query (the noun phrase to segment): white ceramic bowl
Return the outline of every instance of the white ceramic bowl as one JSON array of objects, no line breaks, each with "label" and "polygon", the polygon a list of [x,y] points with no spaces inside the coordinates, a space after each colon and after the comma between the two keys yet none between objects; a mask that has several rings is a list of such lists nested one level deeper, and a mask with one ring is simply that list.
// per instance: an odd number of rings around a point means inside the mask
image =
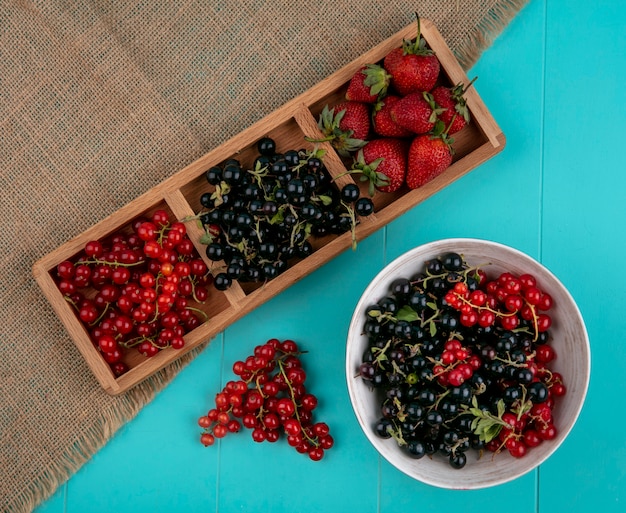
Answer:
[{"label": "white ceramic bowl", "polygon": [[[517,250],[501,244],[482,240],[461,238],[441,240],[419,246],[397,258],[382,270],[365,290],[356,307],[349,327],[346,356],[346,373],[348,389],[354,412],[366,436],[382,457],[401,471],[415,479],[434,486],[451,489],[475,489],[489,487],[510,481],[534,469],[554,453],[570,432],[580,413],[587,391],[590,374],[590,351],[587,331],[578,307],[569,292],[553,274],[534,259]],[[550,363],[550,368],[562,374],[567,388],[567,394],[559,399],[552,414],[559,432],[556,438],[531,449],[523,458],[512,458],[505,449],[492,458],[492,453],[486,452],[480,460],[469,452],[466,466],[461,469],[453,469],[446,459],[438,456],[413,459],[400,449],[394,439],[381,439],[373,430],[380,416],[381,398],[357,375],[362,356],[368,345],[367,336],[362,334],[366,308],[388,294],[388,287],[395,278],[402,277],[409,278],[422,269],[424,262],[449,251],[461,254],[470,265],[492,264],[482,268],[491,276],[506,270],[515,274],[531,273],[535,276],[541,289],[550,293],[555,301],[550,313],[553,322],[550,331],[553,339],[551,343],[557,354],[557,359]]]}]

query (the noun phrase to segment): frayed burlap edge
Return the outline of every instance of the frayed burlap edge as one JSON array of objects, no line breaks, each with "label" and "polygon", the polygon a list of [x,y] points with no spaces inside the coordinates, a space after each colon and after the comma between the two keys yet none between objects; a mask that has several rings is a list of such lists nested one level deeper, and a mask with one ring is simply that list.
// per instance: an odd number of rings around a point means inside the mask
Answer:
[{"label": "frayed burlap edge", "polygon": [[488,14],[476,27],[475,31],[467,35],[465,41],[458,45],[454,52],[455,55],[463,69],[468,70],[474,65],[485,50],[490,47],[501,32],[530,0],[508,0],[499,3],[490,10]]},{"label": "frayed burlap edge", "polygon": [[73,445],[69,447],[60,459],[50,466],[33,482],[9,503],[4,513],[21,513],[34,510],[40,504],[51,497],[65,482],[93,457],[96,452],[103,447],[120,428],[135,417],[141,409],[154,399],[157,393],[163,389],[167,384],[207,346],[205,344],[186,354],[120,397],[114,407],[103,410],[99,421],[90,426]]}]

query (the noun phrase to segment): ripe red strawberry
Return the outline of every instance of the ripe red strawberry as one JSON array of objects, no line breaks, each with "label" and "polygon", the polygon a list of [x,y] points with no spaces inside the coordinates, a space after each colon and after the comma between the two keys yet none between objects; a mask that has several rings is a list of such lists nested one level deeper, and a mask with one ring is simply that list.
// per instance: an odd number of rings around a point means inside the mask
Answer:
[{"label": "ripe red strawberry", "polygon": [[466,91],[476,79],[475,77],[465,88],[461,83],[453,87],[439,86],[433,89],[431,93],[438,106],[445,110],[440,113],[439,117],[448,128],[448,134],[453,134],[463,129],[470,120],[470,115],[463,95]]},{"label": "ripe red strawberry", "polygon": [[[451,141],[445,132],[436,135],[428,134],[419,135],[413,141],[409,149],[406,180],[407,186],[411,189],[415,189],[425,184],[433,179],[444,171],[451,165],[453,156],[453,150],[451,146]],[[443,128],[443,122],[439,125]]]},{"label": "ripe red strawberry", "polygon": [[413,41],[404,40],[402,46],[391,51],[383,60],[383,67],[391,76],[391,84],[399,94],[403,96],[413,92],[424,91],[429,91],[434,87],[440,72],[440,63],[434,52],[426,46],[426,42],[421,36],[420,20],[417,16],[417,38]]},{"label": "ripe red strawberry", "polygon": [[363,174],[362,180],[369,180],[369,192],[372,197],[377,189],[382,192],[393,192],[399,189],[404,183],[407,167],[407,153],[410,141],[394,138],[380,138],[369,141],[358,153],[352,169]]},{"label": "ripe red strawberry", "polygon": [[345,101],[337,104],[331,108],[325,105],[319,117],[318,125],[324,137],[320,139],[306,137],[309,142],[330,142],[335,149],[342,155],[347,156],[365,145],[371,126],[369,105],[359,102]]},{"label": "ripe red strawberry", "polygon": [[369,64],[362,67],[354,74],[349,83],[345,96],[347,100],[369,103],[374,103],[386,94],[390,80],[390,76],[379,64]]},{"label": "ripe red strawberry", "polygon": [[400,100],[400,97],[395,95],[388,95],[378,101],[374,106],[372,114],[372,130],[378,135],[386,137],[410,137],[414,135],[414,133],[407,129],[397,124],[391,117],[391,107]]},{"label": "ripe red strawberry", "polygon": [[430,132],[434,127],[439,115],[442,111],[436,104],[431,94],[427,92],[421,92],[417,93],[411,93],[403,97],[392,106],[390,112],[392,120],[402,127],[416,134],[422,134]]}]

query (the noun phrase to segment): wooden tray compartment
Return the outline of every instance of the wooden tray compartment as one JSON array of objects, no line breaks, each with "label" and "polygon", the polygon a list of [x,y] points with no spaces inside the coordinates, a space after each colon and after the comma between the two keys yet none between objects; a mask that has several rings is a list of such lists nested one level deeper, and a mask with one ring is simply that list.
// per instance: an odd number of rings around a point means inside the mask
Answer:
[{"label": "wooden tray compartment", "polygon": [[[211,190],[204,176],[207,169],[230,158],[236,158],[245,165],[250,165],[256,153],[256,142],[265,135],[275,138],[279,151],[314,147],[304,137],[320,137],[317,121],[320,112],[326,103],[331,106],[343,99],[349,78],[363,65],[380,61],[391,50],[401,45],[403,39],[413,39],[416,33],[416,24],[412,23],[302,94],[232,138],[100,222],[40,259],[33,266],[34,276],[101,386],[112,395],[123,393],[194,348],[209,341],[231,324],[350,247],[352,243],[351,233],[311,239],[315,252],[269,282],[251,285],[235,283],[223,293],[211,287],[209,298],[201,307],[208,319],[185,336],[185,347],[180,350],[168,348],[149,359],[138,354],[126,357],[131,370],[121,376],[115,377],[94,345],[71,305],[64,299],[55,282],[56,265],[64,260],[75,258],[89,240],[105,238],[138,218],[149,214],[158,208],[166,208],[177,220],[192,216],[201,210],[199,199],[202,193]],[[416,190],[403,189],[391,194],[374,195],[375,214],[361,220],[356,230],[357,240],[361,240],[504,149],[505,137],[473,86],[465,94],[471,115],[471,123],[454,137],[455,158],[452,165],[440,176]],[[470,82],[434,25],[427,20],[421,20],[421,32],[428,45],[435,51],[441,63],[441,80],[449,85]],[[353,176],[345,174],[351,164],[350,159],[340,157],[327,142],[319,146],[327,151],[323,161],[339,187],[354,180]],[[206,257],[205,248],[199,241],[203,231],[196,223],[189,222],[187,231],[199,254],[210,267],[216,268]]]}]

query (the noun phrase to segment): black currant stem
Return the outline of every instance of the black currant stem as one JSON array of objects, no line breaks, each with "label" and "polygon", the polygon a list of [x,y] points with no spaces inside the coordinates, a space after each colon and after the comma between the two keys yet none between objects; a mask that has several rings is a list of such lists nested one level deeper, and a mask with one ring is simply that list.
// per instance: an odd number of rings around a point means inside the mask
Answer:
[{"label": "black currant stem", "polygon": [[433,409],[437,409],[437,408],[441,400],[450,393],[450,389],[446,389],[445,391],[438,396],[435,402],[429,409],[431,412]]},{"label": "black currant stem", "polygon": [[354,210],[351,206],[347,205],[343,200],[341,203],[345,208],[347,212],[350,217],[351,225],[352,247],[353,252],[357,249],[356,226],[356,218]]}]

